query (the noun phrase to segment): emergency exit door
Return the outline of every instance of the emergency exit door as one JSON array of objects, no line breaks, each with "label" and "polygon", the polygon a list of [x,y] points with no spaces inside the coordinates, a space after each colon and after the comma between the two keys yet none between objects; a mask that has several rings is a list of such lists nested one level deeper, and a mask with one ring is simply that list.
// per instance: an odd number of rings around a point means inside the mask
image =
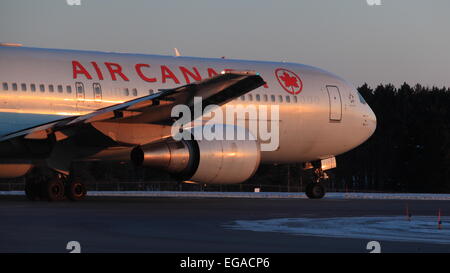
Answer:
[{"label": "emergency exit door", "polygon": [[329,117],[330,121],[341,121],[342,117],[342,103],[341,99],[340,92],[337,86],[326,86],[329,98]]}]

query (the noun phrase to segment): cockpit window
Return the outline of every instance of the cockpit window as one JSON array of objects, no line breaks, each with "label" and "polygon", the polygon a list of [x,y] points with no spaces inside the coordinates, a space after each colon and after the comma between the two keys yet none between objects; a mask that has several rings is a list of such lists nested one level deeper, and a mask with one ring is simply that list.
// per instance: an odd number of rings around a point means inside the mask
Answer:
[{"label": "cockpit window", "polygon": [[362,104],[367,104],[365,100],[362,95],[358,92],[359,99]]}]

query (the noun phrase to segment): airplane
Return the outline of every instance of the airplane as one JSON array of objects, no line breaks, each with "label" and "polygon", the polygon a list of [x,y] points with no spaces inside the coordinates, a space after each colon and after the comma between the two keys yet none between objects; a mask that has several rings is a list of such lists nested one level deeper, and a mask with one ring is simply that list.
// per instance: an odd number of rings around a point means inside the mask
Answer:
[{"label": "airplane", "polygon": [[[0,178],[25,177],[25,192],[28,199],[56,201],[67,199],[82,200],[86,195],[86,184],[77,178],[74,163],[83,161],[130,162],[136,165],[165,171],[171,174],[180,182],[192,182],[202,184],[232,184],[246,182],[263,164],[303,163],[304,168],[313,170],[314,178],[306,188],[306,195],[313,200],[325,196],[326,171],[336,167],[335,157],[360,145],[374,133],[377,123],[375,114],[354,86],[339,76],[316,67],[296,63],[189,57],[121,53],[25,47],[19,44],[2,43],[0,47]],[[196,133],[202,125],[209,126],[210,132],[219,125],[250,137],[243,139],[214,139],[196,138]],[[174,109],[181,105],[194,112],[174,115]],[[261,127],[272,128],[272,138],[263,137]],[[230,108],[239,110],[229,119],[225,118]],[[186,121],[173,130],[174,126],[182,117]],[[180,134],[192,136],[192,139],[179,138]],[[218,110],[224,110],[222,118]]]}]

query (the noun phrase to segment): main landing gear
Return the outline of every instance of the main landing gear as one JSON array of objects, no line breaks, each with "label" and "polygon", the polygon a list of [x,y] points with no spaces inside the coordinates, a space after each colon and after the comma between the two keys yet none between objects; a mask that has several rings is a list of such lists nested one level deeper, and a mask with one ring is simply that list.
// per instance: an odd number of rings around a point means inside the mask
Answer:
[{"label": "main landing gear", "polygon": [[26,177],[25,192],[27,199],[34,201],[44,200],[51,201],[59,201],[67,199],[74,201],[82,200],[86,195],[86,188],[84,184],[71,178],[71,176],[67,176],[62,174],[48,173],[45,174],[36,172]]}]

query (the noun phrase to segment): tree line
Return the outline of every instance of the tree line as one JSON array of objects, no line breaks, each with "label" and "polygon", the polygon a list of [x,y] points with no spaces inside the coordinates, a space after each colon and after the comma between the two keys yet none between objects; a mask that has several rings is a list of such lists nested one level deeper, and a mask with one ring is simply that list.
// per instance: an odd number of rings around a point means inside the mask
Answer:
[{"label": "tree line", "polygon": [[355,149],[337,157],[338,167],[335,171],[335,179],[339,182],[353,188],[384,191],[427,192],[450,192],[450,88],[425,87],[418,84],[413,87],[404,82],[398,89],[391,84],[381,85],[372,90],[366,83],[357,89],[366,100],[377,116],[377,128],[373,136],[366,142]]}]

